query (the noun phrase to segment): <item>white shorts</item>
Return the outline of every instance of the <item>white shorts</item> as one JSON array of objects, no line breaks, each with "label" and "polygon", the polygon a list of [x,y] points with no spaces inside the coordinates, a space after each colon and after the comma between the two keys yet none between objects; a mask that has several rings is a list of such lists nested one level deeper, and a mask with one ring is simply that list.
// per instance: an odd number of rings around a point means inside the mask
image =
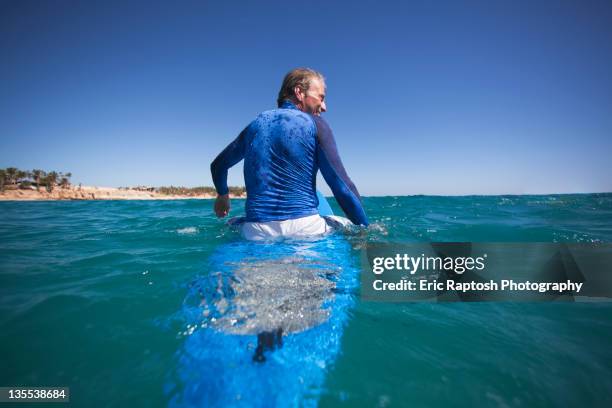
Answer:
[{"label": "white shorts", "polygon": [[317,214],[310,216],[294,219],[279,221],[257,222],[244,222],[241,226],[241,234],[248,240],[265,240],[281,238],[304,238],[323,235],[333,232],[336,229],[352,224],[348,219],[336,216],[321,216]]}]

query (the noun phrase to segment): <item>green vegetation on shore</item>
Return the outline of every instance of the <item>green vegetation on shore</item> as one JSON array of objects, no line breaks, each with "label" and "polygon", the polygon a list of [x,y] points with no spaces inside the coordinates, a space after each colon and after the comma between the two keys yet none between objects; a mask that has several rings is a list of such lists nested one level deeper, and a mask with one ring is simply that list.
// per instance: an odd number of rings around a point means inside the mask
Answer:
[{"label": "green vegetation on shore", "polygon": [[[188,187],[163,186],[153,190],[161,194],[168,195],[193,196],[208,194],[215,195],[217,190],[213,187],[204,186],[188,188]],[[246,194],[246,189],[242,186],[229,186],[229,193],[234,196],[241,196]]]},{"label": "green vegetation on shore", "polygon": [[[64,189],[70,188],[71,184],[70,179],[73,173],[65,173],[53,171],[49,172],[39,169],[29,170],[22,170],[12,167],[0,169],[0,192],[7,190],[35,190],[40,191],[43,187],[46,192],[51,192],[57,187]],[[191,196],[195,197],[203,195],[216,195],[216,188],[207,186],[192,187],[172,186],[153,187],[145,186],[139,186],[135,187],[120,187],[119,190],[128,190],[145,191],[174,196]],[[247,189],[243,186],[230,186],[229,193],[233,196],[244,196]]]},{"label": "green vegetation on shore", "polygon": [[11,167],[3,169],[0,169],[0,191],[23,189],[27,189],[40,191],[41,186],[47,191],[52,192],[54,188],[58,187],[63,188],[69,188],[71,184],[69,179],[73,176],[70,172],[66,173],[58,172],[54,171],[48,172],[38,169],[29,171]]}]

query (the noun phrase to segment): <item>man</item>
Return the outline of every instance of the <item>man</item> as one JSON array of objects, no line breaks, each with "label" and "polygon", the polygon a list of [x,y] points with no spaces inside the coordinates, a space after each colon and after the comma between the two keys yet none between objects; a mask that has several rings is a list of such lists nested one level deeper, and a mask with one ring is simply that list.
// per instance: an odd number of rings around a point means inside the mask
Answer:
[{"label": "man", "polygon": [[242,131],[239,136],[218,155],[211,165],[212,176],[218,195],[215,204],[215,213],[219,218],[229,214],[230,204],[227,183],[227,173],[229,168],[244,158],[244,175],[247,193],[246,212],[246,221],[242,227],[243,235],[248,239],[263,239],[284,236],[298,237],[324,234],[333,228],[318,214],[318,200],[316,192],[316,175],[319,168],[341,207],[352,223],[359,225],[368,225],[367,217],[361,203],[360,195],[342,165],[330,127],[319,115],[326,111],[324,78],[319,72],[306,68],[296,68],[285,76],[277,101],[278,109],[263,112]]}]

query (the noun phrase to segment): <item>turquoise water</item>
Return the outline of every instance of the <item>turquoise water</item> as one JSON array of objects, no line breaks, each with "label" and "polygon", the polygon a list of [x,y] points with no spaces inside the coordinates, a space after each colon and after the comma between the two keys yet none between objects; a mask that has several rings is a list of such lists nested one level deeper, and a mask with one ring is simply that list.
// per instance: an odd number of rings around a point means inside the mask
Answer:
[{"label": "turquoise water", "polygon": [[[585,195],[438,197],[427,196],[364,198],[365,205],[373,225],[367,232],[306,243],[248,245],[212,214],[212,201],[142,201],[0,202],[0,334],[1,354],[0,386],[70,386],[72,406],[176,406],[233,401],[239,405],[261,405],[264,397],[278,405],[425,406],[510,406],[581,405],[610,406],[612,399],[612,304],[531,304],[511,303],[447,304],[392,304],[361,302],[354,281],[360,250],[366,242],[462,241],[563,242],[612,242],[612,194]],[[267,353],[268,361],[257,363],[250,358],[257,340],[252,332],[237,333],[233,322],[228,328],[211,327],[210,317],[202,318],[202,310],[212,305],[218,308],[224,296],[207,298],[213,291],[207,282],[225,269],[245,272],[259,267],[262,272],[287,273],[279,265],[298,265],[306,260],[325,272],[325,278],[335,283],[334,295],[300,309],[310,311],[302,328],[299,319],[291,321],[296,333],[286,333],[283,347]],[[261,299],[260,306],[274,301],[280,293],[255,292],[255,296],[234,297],[248,303]],[[315,277],[306,288],[327,291],[324,281]],[[233,199],[232,214],[240,214],[245,202]],[[252,392],[236,395],[247,379]],[[212,401],[200,398],[206,393],[216,393]],[[322,310],[331,315],[326,320],[315,313]]]}]

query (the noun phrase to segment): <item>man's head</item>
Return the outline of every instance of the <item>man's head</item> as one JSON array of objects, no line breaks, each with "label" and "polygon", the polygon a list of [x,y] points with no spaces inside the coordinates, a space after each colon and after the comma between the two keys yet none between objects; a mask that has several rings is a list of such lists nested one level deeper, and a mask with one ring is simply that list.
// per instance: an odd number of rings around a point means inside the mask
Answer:
[{"label": "man's head", "polygon": [[325,98],[325,80],[322,74],[314,70],[307,68],[296,68],[288,73],[285,77],[282,84],[277,101],[279,108],[285,100],[290,100],[302,111],[315,115],[319,115],[326,111]]}]

